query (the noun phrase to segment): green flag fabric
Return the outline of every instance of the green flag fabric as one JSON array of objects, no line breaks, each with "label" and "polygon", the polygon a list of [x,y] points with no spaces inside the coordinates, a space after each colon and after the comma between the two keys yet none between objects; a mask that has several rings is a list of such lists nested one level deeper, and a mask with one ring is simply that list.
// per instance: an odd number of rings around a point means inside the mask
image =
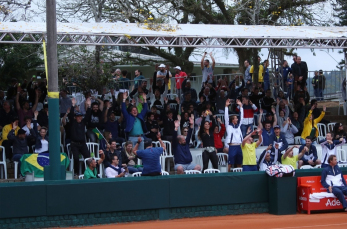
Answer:
[{"label": "green flag fabric", "polygon": [[100,140],[103,139],[102,135],[98,129],[94,128],[92,131],[96,134],[98,139]]},{"label": "green flag fabric", "polygon": [[[20,170],[22,175],[24,175],[28,172],[30,173],[34,172],[35,177],[44,177],[44,167],[49,165],[49,153],[42,153],[38,154],[24,154],[20,160],[21,160],[21,166]],[[68,157],[65,153],[61,153],[61,165],[64,165],[66,169],[67,168],[68,168],[70,161]]]}]

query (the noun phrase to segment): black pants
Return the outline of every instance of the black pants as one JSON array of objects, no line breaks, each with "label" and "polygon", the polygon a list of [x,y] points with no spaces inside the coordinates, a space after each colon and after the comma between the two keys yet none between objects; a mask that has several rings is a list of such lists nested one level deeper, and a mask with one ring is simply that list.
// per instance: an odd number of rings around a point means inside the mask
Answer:
[{"label": "black pants", "polygon": [[79,171],[79,156],[80,154],[83,155],[84,158],[88,158],[90,157],[90,153],[87,147],[86,143],[76,143],[72,142],[71,145],[71,150],[74,160],[74,169],[75,173],[78,173]]},{"label": "black pants", "polygon": [[2,143],[2,145],[5,149],[6,159],[12,160],[12,151],[11,147],[12,145],[12,141],[8,140],[4,140]]},{"label": "black pants", "polygon": [[203,165],[203,171],[209,168],[208,167],[209,160],[211,160],[212,166],[214,169],[218,169],[218,158],[215,151],[211,153],[207,151],[205,151],[202,153]]}]

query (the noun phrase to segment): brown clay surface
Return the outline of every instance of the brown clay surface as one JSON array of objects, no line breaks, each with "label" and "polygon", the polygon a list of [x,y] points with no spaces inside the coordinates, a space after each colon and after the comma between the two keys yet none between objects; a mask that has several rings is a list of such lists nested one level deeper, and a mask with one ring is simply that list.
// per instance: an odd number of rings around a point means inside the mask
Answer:
[{"label": "brown clay surface", "polygon": [[222,229],[226,228],[249,229],[255,228],[256,229],[312,229],[347,229],[347,212],[338,212],[336,213],[314,213],[310,215],[302,214],[278,216],[267,214],[242,215],[238,216],[227,216],[215,217],[195,218],[160,221],[153,221],[129,223],[107,225],[84,227],[77,227],[83,229],[146,229],[190,229],[194,228],[203,229],[209,229],[213,228]]}]

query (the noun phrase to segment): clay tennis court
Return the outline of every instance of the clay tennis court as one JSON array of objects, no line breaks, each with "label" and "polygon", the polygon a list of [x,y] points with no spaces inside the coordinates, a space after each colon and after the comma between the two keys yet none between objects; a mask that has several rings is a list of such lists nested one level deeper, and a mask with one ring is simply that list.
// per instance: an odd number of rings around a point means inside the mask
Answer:
[{"label": "clay tennis court", "polygon": [[327,228],[342,229],[347,228],[347,212],[338,212],[334,213],[314,213],[310,215],[305,214],[287,215],[281,216],[266,214],[257,214],[233,216],[209,217],[182,219],[163,221],[153,221],[104,225],[85,227],[78,227],[82,229],[115,229],[119,228],[126,229],[176,229],[178,228],[183,229],[200,228],[198,229],[223,228],[241,228],[250,229],[254,228],[261,229],[300,229],[298,228],[311,229],[316,228],[323,229]]}]

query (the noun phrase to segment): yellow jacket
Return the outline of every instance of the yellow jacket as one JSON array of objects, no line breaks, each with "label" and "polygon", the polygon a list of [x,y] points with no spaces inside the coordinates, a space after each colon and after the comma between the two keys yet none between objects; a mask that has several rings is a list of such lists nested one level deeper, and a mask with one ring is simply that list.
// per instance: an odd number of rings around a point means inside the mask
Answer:
[{"label": "yellow jacket", "polygon": [[[8,140],[8,138],[7,137],[9,132],[13,129],[12,124],[7,124],[9,125],[5,125],[2,130],[2,140],[0,140],[0,146],[4,140]],[[15,132],[16,137],[19,129],[21,129],[17,126],[16,130],[15,131]]]},{"label": "yellow jacket", "polygon": [[[264,71],[264,66],[261,64],[259,64],[258,80],[258,82],[264,82],[264,77],[263,79]],[[254,66],[252,65],[249,72],[253,74],[254,72]],[[252,75],[252,80],[254,83],[254,78]]]},{"label": "yellow jacket", "polygon": [[[312,121],[310,119],[311,113],[312,115],[312,110],[309,110],[309,114],[307,116],[304,121],[304,126],[301,137],[302,138],[304,139],[311,134],[312,126]],[[315,137],[318,137],[319,131],[318,133],[318,128],[317,123],[319,123],[323,118],[325,115],[325,113],[326,112],[322,111],[319,117],[315,119],[314,120],[314,127],[316,128],[316,132]]]}]

